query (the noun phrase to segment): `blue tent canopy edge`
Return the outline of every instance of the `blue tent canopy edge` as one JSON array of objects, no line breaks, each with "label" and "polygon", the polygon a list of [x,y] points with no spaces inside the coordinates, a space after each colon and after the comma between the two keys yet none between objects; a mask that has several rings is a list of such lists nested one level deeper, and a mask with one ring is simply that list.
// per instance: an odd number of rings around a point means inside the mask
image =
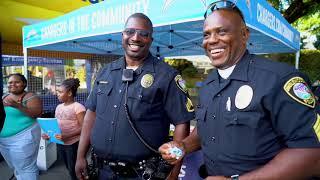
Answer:
[{"label": "blue tent canopy edge", "polygon": [[[210,0],[190,0],[186,3],[181,0],[151,1],[152,0],[110,0],[84,7],[54,19],[23,27],[23,47],[26,49],[30,48],[46,50],[90,53],[95,54],[122,54],[121,41],[121,32],[128,16],[135,12],[140,12],[144,13],[150,17],[154,24],[154,41],[151,49],[151,53],[161,56],[198,55],[203,55],[204,53],[201,46],[202,42],[202,37],[203,15],[207,5],[214,1]],[[271,53],[298,52],[300,48],[300,34],[279,13],[264,0],[239,0],[235,2],[244,15],[246,23],[250,29],[250,36],[248,45],[249,52],[258,54]]]}]

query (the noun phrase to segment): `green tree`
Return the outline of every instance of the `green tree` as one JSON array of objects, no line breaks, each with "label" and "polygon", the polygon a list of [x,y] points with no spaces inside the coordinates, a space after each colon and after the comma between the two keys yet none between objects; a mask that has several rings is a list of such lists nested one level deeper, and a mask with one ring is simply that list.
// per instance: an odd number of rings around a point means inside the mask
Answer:
[{"label": "green tree", "polygon": [[[311,82],[313,82],[320,79],[319,68],[320,70],[320,64],[318,60],[320,55],[320,50],[301,50],[300,62],[299,69],[304,73],[310,78]],[[290,53],[284,53],[280,54],[273,54],[263,55],[266,57],[276,61],[283,62],[287,63],[293,66],[294,66],[295,61],[293,61],[294,57],[294,54]]]},{"label": "green tree", "polygon": [[317,39],[317,40],[314,44],[314,45],[318,50],[320,47],[319,48],[320,34],[320,0],[268,0],[269,3],[274,7],[281,12],[285,19],[301,32],[305,32],[306,36],[312,35],[316,35]]},{"label": "green tree", "polygon": [[313,14],[316,12],[319,12],[320,4],[320,0],[268,0],[269,3],[275,8],[280,11],[286,20],[290,23],[292,23],[299,19],[299,18]]},{"label": "green tree", "polygon": [[320,9],[319,11],[312,14],[307,15],[303,17],[302,17],[293,23],[293,24],[298,30],[308,32],[312,34],[319,35],[320,33]]},{"label": "green tree", "polygon": [[317,38],[316,42],[314,42],[314,44],[315,48],[320,50],[320,33],[316,36]]},{"label": "green tree", "polygon": [[197,76],[198,71],[197,70],[193,65],[192,62],[189,61],[185,59],[171,59],[165,58],[164,61],[174,68],[179,71],[179,72],[186,81],[186,87],[189,88],[194,88],[195,86],[195,82],[200,80],[199,79]]},{"label": "green tree", "polygon": [[166,58],[163,60],[171,66],[178,70],[181,75],[185,69],[189,67],[193,67],[193,66],[192,62],[189,61],[185,59],[170,59]]}]

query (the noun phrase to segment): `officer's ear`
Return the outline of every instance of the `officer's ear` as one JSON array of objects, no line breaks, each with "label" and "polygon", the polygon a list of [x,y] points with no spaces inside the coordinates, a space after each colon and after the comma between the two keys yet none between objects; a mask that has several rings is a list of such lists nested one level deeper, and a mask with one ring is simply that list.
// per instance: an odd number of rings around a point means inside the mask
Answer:
[{"label": "officer's ear", "polygon": [[243,23],[241,30],[241,35],[244,42],[247,42],[249,38],[250,34],[249,28],[244,24]]}]

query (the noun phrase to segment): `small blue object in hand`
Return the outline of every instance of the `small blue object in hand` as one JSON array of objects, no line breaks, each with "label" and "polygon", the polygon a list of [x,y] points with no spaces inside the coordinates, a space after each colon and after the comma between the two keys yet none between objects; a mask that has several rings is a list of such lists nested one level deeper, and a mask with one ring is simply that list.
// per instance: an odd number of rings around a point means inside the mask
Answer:
[{"label": "small blue object in hand", "polygon": [[170,154],[174,154],[176,157],[176,159],[178,159],[182,156],[182,152],[183,153],[181,149],[177,147],[172,147],[174,148],[170,148]]}]

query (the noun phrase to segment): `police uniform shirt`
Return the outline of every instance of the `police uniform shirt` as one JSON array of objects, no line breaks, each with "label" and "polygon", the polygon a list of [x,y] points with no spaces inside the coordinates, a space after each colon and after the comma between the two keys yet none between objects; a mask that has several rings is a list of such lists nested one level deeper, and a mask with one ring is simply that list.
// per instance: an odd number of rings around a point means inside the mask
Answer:
[{"label": "police uniform shirt", "polygon": [[[134,71],[133,81],[129,83],[127,97],[127,102],[130,115],[133,122],[141,135],[152,147],[156,149],[165,142],[168,136],[170,123],[175,125],[187,122],[194,118],[194,113],[192,107],[190,107],[190,100],[187,96],[187,94],[181,86],[178,86],[177,77],[181,77],[174,69],[165,63],[157,59],[150,54],[141,67]],[[92,111],[96,111],[96,118],[91,137],[91,143],[96,153],[101,157],[113,160],[137,161],[150,156],[151,152],[137,137],[128,122],[124,108],[125,92],[125,87],[126,83],[122,82],[122,71],[125,67],[125,62],[124,57],[107,65],[97,76],[93,89],[86,103],[86,107]]]},{"label": "police uniform shirt", "polygon": [[320,119],[319,112],[315,110],[315,100],[313,95],[308,88],[304,75],[288,65],[257,57],[246,52],[243,58],[236,66],[229,78],[225,80],[219,77],[217,70],[213,71],[204,82],[204,85],[199,94],[199,104],[196,113],[198,135],[200,136],[202,149],[207,170],[209,175],[219,175],[230,176],[236,174],[243,174],[258,168],[272,159],[284,148],[307,148],[320,147],[319,141],[320,135]]}]

